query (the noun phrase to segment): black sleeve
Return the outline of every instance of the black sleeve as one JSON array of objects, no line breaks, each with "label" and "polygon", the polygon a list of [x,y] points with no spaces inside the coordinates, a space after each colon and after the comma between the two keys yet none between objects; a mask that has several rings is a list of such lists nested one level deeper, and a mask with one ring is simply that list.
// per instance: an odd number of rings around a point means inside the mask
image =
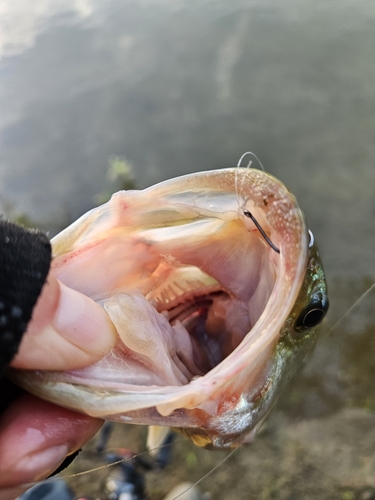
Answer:
[{"label": "black sleeve", "polygon": [[18,393],[18,389],[7,381],[3,376],[5,368],[17,352],[22,337],[31,318],[33,309],[39,296],[49,271],[51,259],[51,246],[49,240],[42,232],[35,230],[28,230],[17,225],[0,219],[0,397],[0,413]]},{"label": "black sleeve", "polygon": [[[20,395],[23,391],[4,377],[4,370],[16,353],[23,335],[32,316],[32,312],[44,284],[49,271],[51,259],[51,246],[47,237],[41,232],[37,230],[27,230],[15,224],[0,219],[0,415],[12,401]],[[76,452],[68,456],[65,460],[52,475],[56,474],[68,466],[81,450],[77,450]]]}]

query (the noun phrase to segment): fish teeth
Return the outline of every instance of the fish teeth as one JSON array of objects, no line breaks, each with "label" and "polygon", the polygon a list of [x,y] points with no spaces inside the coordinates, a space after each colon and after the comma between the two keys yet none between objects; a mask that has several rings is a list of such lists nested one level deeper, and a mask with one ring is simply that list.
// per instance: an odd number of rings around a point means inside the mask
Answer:
[{"label": "fish teeth", "polygon": [[221,289],[220,284],[215,280],[201,271],[201,270],[193,266],[173,268],[165,277],[165,274],[158,279],[156,285],[146,294],[146,298],[159,312],[163,310],[175,307],[180,303],[190,299],[195,296],[210,293]]}]

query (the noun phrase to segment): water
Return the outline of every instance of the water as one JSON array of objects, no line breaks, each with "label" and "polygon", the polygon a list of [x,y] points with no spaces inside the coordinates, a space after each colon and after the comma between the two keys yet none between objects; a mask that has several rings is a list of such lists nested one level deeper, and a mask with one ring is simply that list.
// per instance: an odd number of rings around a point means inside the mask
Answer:
[{"label": "water", "polygon": [[[297,196],[320,247],[329,282],[332,308],[327,323],[331,325],[372,282],[375,275],[375,154],[375,4],[370,1],[331,0],[246,1],[126,0],[36,0],[26,3],[21,0],[0,0],[0,203],[10,216],[24,214],[51,233],[93,206],[94,194],[113,187],[105,177],[108,165],[115,157],[131,163],[138,187],[143,187],[170,177],[194,171],[235,165],[243,152],[252,149],[269,171],[281,179]],[[373,293],[334,333],[322,341],[309,364],[282,400],[269,426],[277,444],[276,463],[269,452],[264,458],[268,472],[254,494],[266,498],[315,498],[362,498],[371,489],[375,447],[364,448],[364,442],[371,443],[371,423],[374,419],[375,397],[371,382],[375,374]],[[263,445],[272,447],[272,440],[266,436],[243,455],[244,466],[252,469],[251,482],[258,485],[254,470]],[[346,465],[336,477],[332,472],[315,477],[316,470],[328,470],[327,460],[334,464],[339,453]],[[225,481],[217,479],[212,490],[219,499]],[[296,464],[300,455],[307,469],[299,470]],[[267,491],[265,485],[272,472],[275,480]],[[357,457],[362,466],[350,463],[349,456]],[[347,433],[354,433],[355,439],[348,440]],[[311,485],[322,485],[318,493]]]},{"label": "water", "polygon": [[46,226],[55,219],[76,217],[91,206],[93,195],[103,188],[108,160],[117,155],[131,162],[140,187],[186,172],[234,165],[241,154],[248,149],[255,151],[269,171],[280,177],[300,199],[322,248],[328,274],[374,275],[374,259],[370,249],[375,247],[374,200],[375,171],[373,167],[375,122],[375,33],[373,26],[375,7],[372,2],[328,1],[290,1],[282,6],[277,1],[227,2],[109,1],[103,2],[88,0],[19,2],[2,0],[0,38],[0,183],[2,199]]}]

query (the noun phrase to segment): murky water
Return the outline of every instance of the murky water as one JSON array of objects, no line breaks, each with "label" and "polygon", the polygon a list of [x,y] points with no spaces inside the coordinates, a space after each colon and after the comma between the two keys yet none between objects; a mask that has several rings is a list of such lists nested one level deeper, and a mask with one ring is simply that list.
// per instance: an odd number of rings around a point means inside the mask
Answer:
[{"label": "murky water", "polygon": [[[108,164],[115,158],[131,163],[137,185],[142,187],[179,174],[234,165],[244,151],[252,149],[271,173],[277,175],[296,195],[318,240],[329,281],[332,308],[326,324],[332,324],[375,279],[375,4],[369,0],[325,0],[252,1],[82,0],[0,0],[0,204],[9,215],[25,214],[51,233],[92,206],[95,193],[114,188],[106,178]],[[281,399],[278,409],[255,444],[224,465],[208,486],[215,499],[228,498],[227,482],[237,498],[375,498],[375,415],[374,293],[369,295],[318,347],[304,371]],[[180,456],[173,465],[188,478],[196,478],[204,466],[189,468]],[[219,460],[216,455],[202,453],[198,464]],[[241,469],[241,481],[234,475]]]}]

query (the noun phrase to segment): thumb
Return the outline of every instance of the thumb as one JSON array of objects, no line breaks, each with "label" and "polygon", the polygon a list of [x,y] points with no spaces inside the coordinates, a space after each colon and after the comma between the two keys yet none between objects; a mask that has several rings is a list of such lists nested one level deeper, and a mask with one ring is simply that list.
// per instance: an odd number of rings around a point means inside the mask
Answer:
[{"label": "thumb", "polygon": [[33,317],[23,338],[18,352],[11,364],[13,368],[47,370],[59,370],[78,369],[93,363],[100,359],[112,349],[116,340],[116,331],[107,314],[101,306],[88,297],[64,285],[50,272],[33,312]]}]

